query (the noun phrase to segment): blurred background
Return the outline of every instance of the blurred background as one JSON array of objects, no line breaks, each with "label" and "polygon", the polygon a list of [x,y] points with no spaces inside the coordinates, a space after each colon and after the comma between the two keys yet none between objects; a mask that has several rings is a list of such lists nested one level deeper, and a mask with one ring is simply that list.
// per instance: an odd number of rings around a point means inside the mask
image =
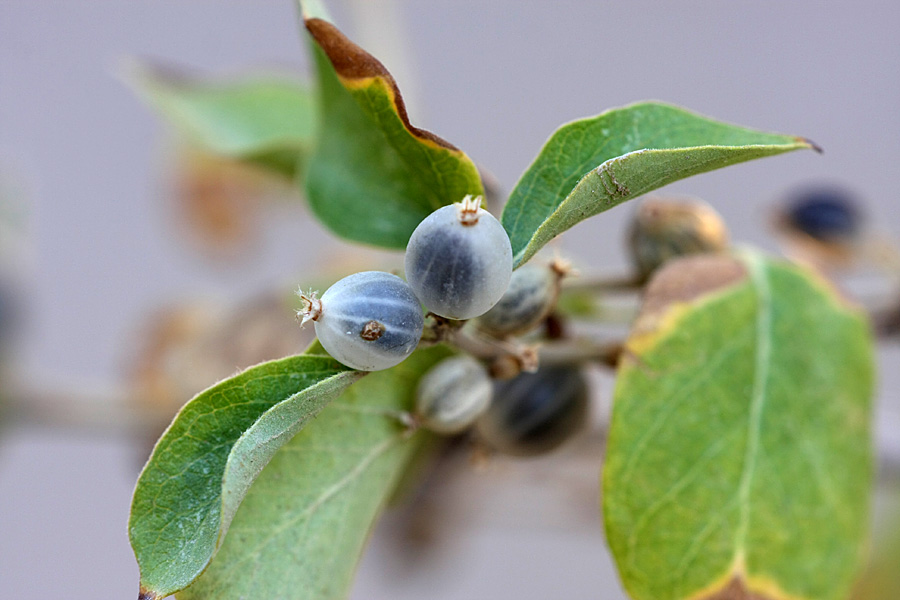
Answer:
[{"label": "blurred background", "polygon": [[[312,223],[297,193],[183,148],[122,80],[134,57],[214,76],[238,75],[260,68],[305,76],[310,70],[291,0],[147,0],[117,1],[0,0],[0,254],[4,288],[0,303],[8,377],[29,390],[32,414],[0,429],[0,594],[10,599],[135,597],[139,574],[125,533],[131,491],[151,441],[125,400],[129,388],[155,389],[153,352],[239,307],[270,304],[330,268],[345,274],[361,267],[398,264],[398,256],[378,251],[361,263],[357,251]],[[659,2],[367,1],[329,1],[340,28],[387,64],[404,92],[413,120],[462,148],[508,192],[553,130],[564,122],[643,99],[662,99],[732,123],[810,137],[826,152],[796,152],[687,179],[662,191],[701,197],[721,212],[735,240],[777,250],[771,227],[775,210],[797,186],[826,183],[855,193],[875,233],[900,240],[897,168],[900,157],[900,9],[883,2]],[[596,513],[599,444],[584,438],[550,457],[529,461],[499,461],[479,471],[462,461],[429,486],[417,514],[392,514],[380,525],[358,576],[353,598],[623,598]],[[624,236],[636,202],[584,223],[567,233],[558,246],[584,271],[626,272]],[[900,343],[879,345],[878,445],[885,455],[900,455]],[[221,376],[196,349],[173,360],[202,387]],[[847,284],[876,295],[885,291],[876,273],[864,273]],[[896,475],[879,492],[879,515],[890,514]],[[598,420],[608,402],[612,380],[597,376]],[[411,527],[429,551],[405,552],[402,543]],[[300,335],[265,351],[288,354],[304,348]],[[251,339],[264,345],[272,325],[253,321]],[[226,198],[228,210],[210,208],[207,197]],[[226,357],[235,369],[242,357]]]}]

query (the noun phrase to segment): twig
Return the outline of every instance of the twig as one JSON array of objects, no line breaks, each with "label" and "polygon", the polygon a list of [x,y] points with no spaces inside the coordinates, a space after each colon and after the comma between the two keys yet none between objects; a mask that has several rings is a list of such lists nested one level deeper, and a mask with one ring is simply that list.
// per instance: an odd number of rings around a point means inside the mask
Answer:
[{"label": "twig", "polygon": [[568,278],[563,281],[563,291],[584,292],[601,294],[612,293],[626,293],[637,292],[642,288],[644,283],[638,275],[633,274],[631,275],[615,276],[611,277],[607,276],[578,277]]},{"label": "twig", "polygon": [[623,350],[623,343],[619,341],[599,343],[585,338],[549,342],[538,347],[539,362],[543,366],[567,365],[582,363],[597,363],[604,366],[616,368]]},{"label": "twig", "polygon": [[11,379],[9,374],[4,374],[3,399],[4,419],[14,424],[34,425],[112,435],[127,435],[144,434],[165,423],[173,416],[170,410],[163,410],[129,401],[129,394],[122,389],[88,384],[57,386],[27,384],[19,379]]}]

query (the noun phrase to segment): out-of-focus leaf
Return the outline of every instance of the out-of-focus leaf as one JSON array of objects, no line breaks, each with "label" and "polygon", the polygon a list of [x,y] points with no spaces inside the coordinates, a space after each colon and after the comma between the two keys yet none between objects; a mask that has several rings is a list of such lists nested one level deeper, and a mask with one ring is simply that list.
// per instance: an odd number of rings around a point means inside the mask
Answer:
[{"label": "out-of-focus leaf", "polygon": [[254,483],[233,521],[227,539],[210,566],[193,585],[178,594],[179,600],[228,600],[246,598],[291,598],[297,600],[331,600],[345,597],[366,540],[376,518],[425,436],[422,431],[412,434],[397,416],[411,409],[415,387],[421,374],[437,361],[451,354],[447,348],[436,347],[418,351],[395,368],[370,374],[326,407],[318,416],[278,452]]},{"label": "out-of-focus leaf", "polygon": [[616,386],[603,482],[603,505],[607,537],[626,589],[634,600],[722,600],[736,598],[756,600],[845,600],[858,568],[866,535],[873,470],[870,425],[873,384],[873,348],[867,322],[861,311],[846,304],[823,278],[799,268],[751,252],[736,258],[722,256],[679,259],[664,268],[649,284],[642,312],[627,343]]},{"label": "out-of-focus leaf", "polygon": [[306,85],[286,77],[269,76],[218,82],[196,79],[156,67],[140,64],[130,69],[128,78],[139,95],[183,135],[208,151],[249,162],[273,172],[292,177],[300,171],[312,145],[316,116],[313,95]]},{"label": "out-of-focus leaf", "polygon": [[251,483],[275,451],[334,398],[364,374],[348,369],[327,356],[302,355],[257,365],[202,392],[183,408],[159,441],[140,476],[134,493],[129,524],[130,539],[141,571],[141,598],[162,598],[187,586],[206,568],[222,541],[233,517]]},{"label": "out-of-focus leaf", "polygon": [[683,178],[749,160],[814,146],[807,140],[793,136],[761,132],[712,120],[675,106],[652,102],[646,102],[607,111],[597,116],[573,122],[563,126],[554,133],[515,187],[504,209],[501,220],[511,239],[516,266],[524,263],[553,238],[581,221],[633,198]]},{"label": "out-of-focus leaf", "polygon": [[347,239],[383,247],[402,249],[419,222],[439,207],[459,201],[467,194],[482,195],[484,191],[478,171],[467,155],[451,144],[431,133],[413,126],[409,121],[398,87],[386,68],[376,59],[347,38],[331,23],[312,12],[308,3],[303,2],[304,21],[311,38],[318,75],[321,120],[317,145],[310,160],[305,179],[305,194],[316,216],[335,233]]},{"label": "out-of-focus leaf", "polygon": [[851,600],[889,600],[900,597],[900,489],[895,481],[886,494],[890,505],[884,518],[880,519],[876,516],[876,527],[875,538],[869,562],[854,590]]}]

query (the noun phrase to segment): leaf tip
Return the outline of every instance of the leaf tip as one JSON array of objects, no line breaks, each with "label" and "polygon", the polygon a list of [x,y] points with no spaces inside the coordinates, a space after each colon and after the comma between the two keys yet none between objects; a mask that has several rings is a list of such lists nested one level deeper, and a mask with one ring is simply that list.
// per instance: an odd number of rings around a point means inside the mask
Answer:
[{"label": "leaf tip", "polygon": [[367,85],[372,81],[381,81],[397,115],[405,129],[415,138],[453,153],[462,153],[459,148],[440,137],[426,130],[415,127],[411,123],[400,90],[389,71],[379,60],[348,38],[334,25],[325,19],[304,13],[304,23],[308,32],[320,49],[324,52],[342,83],[346,86],[358,85],[362,83]]},{"label": "leaf tip", "polygon": [[155,80],[158,79],[156,69],[148,63],[135,56],[125,56],[116,61],[112,68],[114,76],[122,83],[132,90],[140,94],[148,92]]},{"label": "leaf tip", "polygon": [[801,143],[807,146],[814,151],[819,154],[824,154],[824,149],[819,145],[810,139],[803,137],[799,136],[795,138]]},{"label": "leaf tip", "polygon": [[156,593],[142,586],[139,588],[138,600],[158,600],[161,598]]},{"label": "leaf tip", "polygon": [[161,95],[175,91],[185,87],[190,83],[191,79],[190,73],[165,64],[158,63],[135,56],[127,56],[119,60],[114,68],[114,73],[118,80],[128,87],[140,98],[151,105],[159,101]]},{"label": "leaf tip", "polygon": [[299,9],[300,14],[305,21],[311,18],[321,18],[326,20],[330,20],[328,12],[323,3],[318,0],[297,0],[297,4]]}]

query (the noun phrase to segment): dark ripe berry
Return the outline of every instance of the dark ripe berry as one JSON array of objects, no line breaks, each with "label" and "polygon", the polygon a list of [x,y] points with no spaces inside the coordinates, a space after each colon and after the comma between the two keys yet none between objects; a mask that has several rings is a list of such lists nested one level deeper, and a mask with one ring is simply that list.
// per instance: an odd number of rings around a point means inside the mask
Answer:
[{"label": "dark ripe berry", "polygon": [[424,318],[421,306],[408,284],[395,275],[377,271],[369,271],[348,276],[331,286],[320,298],[301,296],[308,305],[307,310],[300,313],[304,321],[313,319],[318,339],[327,352],[341,363],[358,370],[371,371],[386,369],[403,361],[416,347],[422,335]]},{"label": "dark ripe berry", "polygon": [[554,308],[559,294],[562,272],[552,265],[527,264],[513,272],[508,288],[497,304],[487,312],[478,318],[477,322],[479,329],[496,337],[503,337],[527,333],[540,324]]},{"label": "dark ripe berry", "polygon": [[861,229],[863,219],[851,195],[841,189],[832,187],[820,187],[808,189],[793,195],[784,213],[784,224],[792,229],[824,242],[849,240],[857,235]]},{"label": "dark ripe berry", "polygon": [[728,231],[720,215],[706,203],[696,200],[651,199],[643,202],[636,212],[632,224],[629,237],[629,247],[635,267],[641,279],[645,279],[669,259],[686,255],[722,251],[728,247]]},{"label": "dark ripe berry", "polygon": [[475,359],[467,355],[462,355],[443,360],[427,372],[420,381],[417,388],[415,411],[423,426],[438,433],[451,434],[458,433],[469,427],[489,406],[493,392],[493,384],[485,368]]},{"label": "dark ripe berry", "polygon": [[405,259],[406,276],[416,295],[430,312],[451,319],[469,319],[483,314],[500,299],[508,285],[512,271],[512,253],[510,241],[502,225],[491,215],[479,206],[479,200],[467,196],[463,202],[440,208],[423,220],[413,233],[408,244]]},{"label": "dark ripe berry", "polygon": [[545,453],[556,448],[582,427],[587,419],[589,402],[588,387],[584,376],[577,367],[548,367],[539,369],[536,373],[523,373],[511,380],[495,383],[494,398],[489,408],[476,423],[478,434],[490,446],[503,453],[522,456],[532,456]]}]

